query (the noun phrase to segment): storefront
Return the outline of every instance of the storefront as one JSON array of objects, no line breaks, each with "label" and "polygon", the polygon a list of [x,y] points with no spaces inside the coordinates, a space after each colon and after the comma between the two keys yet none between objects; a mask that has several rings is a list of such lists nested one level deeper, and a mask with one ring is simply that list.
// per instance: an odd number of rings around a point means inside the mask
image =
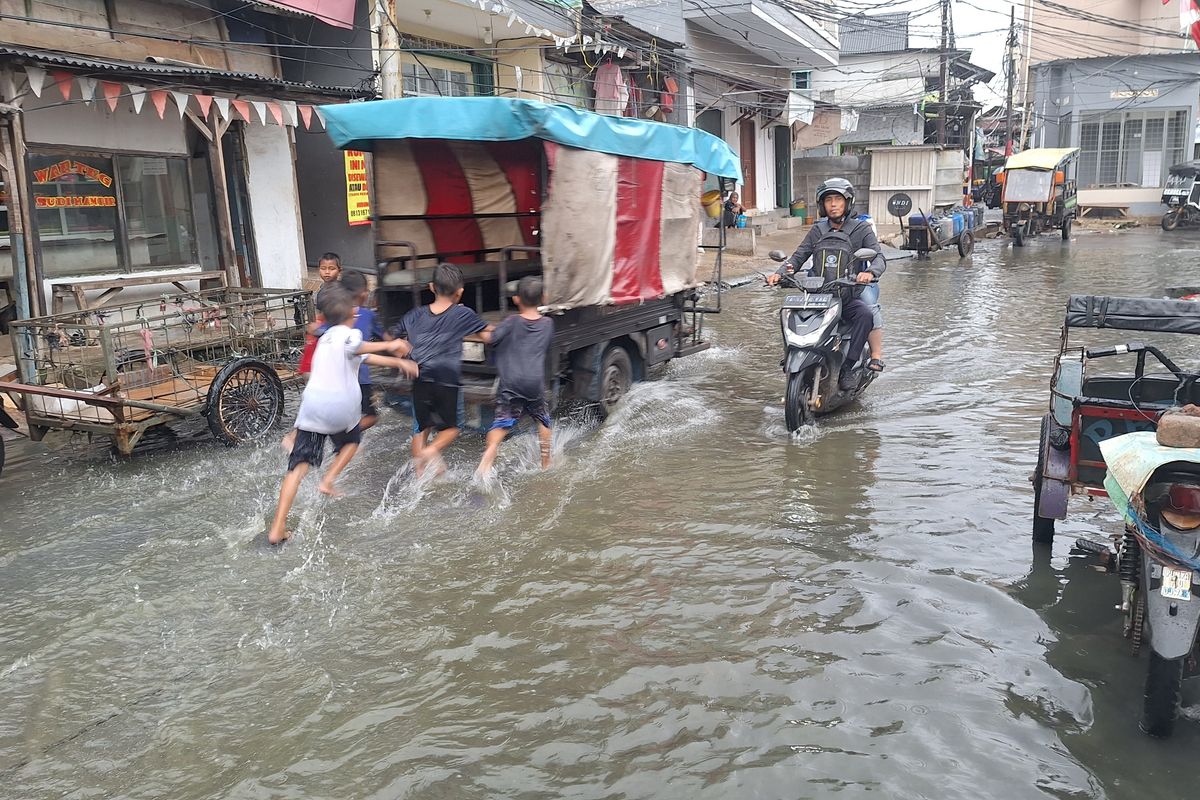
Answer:
[{"label": "storefront", "polygon": [[168,283],[196,273],[221,273],[231,285],[300,286],[306,269],[296,175],[294,136],[297,127],[316,131],[322,124],[313,105],[347,99],[349,92],[292,84],[252,75],[164,65],[92,60],[48,52],[0,47],[0,103],[5,104],[0,139],[0,279],[24,316],[50,311],[55,286],[69,285],[96,292],[114,281],[148,286],[158,276]]}]

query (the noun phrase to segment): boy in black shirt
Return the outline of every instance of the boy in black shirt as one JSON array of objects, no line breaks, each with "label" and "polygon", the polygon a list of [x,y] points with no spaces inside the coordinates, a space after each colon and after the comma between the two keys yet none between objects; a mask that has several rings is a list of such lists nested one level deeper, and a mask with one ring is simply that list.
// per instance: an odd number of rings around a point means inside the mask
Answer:
[{"label": "boy in black shirt", "polygon": [[490,340],[495,352],[499,376],[499,383],[494,421],[487,435],[487,446],[477,471],[480,476],[488,476],[502,442],[523,416],[528,415],[536,421],[540,440],[542,469],[549,468],[551,452],[551,422],[546,401],[546,361],[554,331],[553,320],[540,314],[539,307],[543,300],[543,285],[541,279],[528,276],[521,279],[514,298],[519,314],[507,317],[491,334]]},{"label": "boy in black shirt", "polygon": [[411,309],[392,332],[399,336],[406,336],[413,348],[410,358],[419,364],[420,373],[412,388],[413,411],[418,431],[412,442],[412,453],[417,474],[421,475],[429,464],[439,460],[441,453],[459,436],[458,417],[463,338],[476,333],[486,342],[492,329],[476,312],[460,304],[463,288],[462,272],[454,265],[443,263],[436,266],[430,288],[436,296],[432,304]]}]

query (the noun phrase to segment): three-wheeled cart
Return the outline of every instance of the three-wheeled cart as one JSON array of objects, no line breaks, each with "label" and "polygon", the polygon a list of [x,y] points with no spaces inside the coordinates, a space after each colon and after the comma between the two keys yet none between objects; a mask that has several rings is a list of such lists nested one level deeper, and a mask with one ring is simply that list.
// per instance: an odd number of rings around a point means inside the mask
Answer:
[{"label": "three-wheeled cart", "polygon": [[1181,225],[1188,226],[1200,224],[1200,181],[1196,181],[1200,173],[1200,161],[1191,161],[1170,166],[1167,182],[1161,197],[1161,203],[1169,207],[1161,220],[1161,226],[1164,231],[1172,231]]},{"label": "three-wheeled cart", "polygon": [[[1104,481],[1107,469],[1100,447],[1101,441],[1129,432],[1156,429],[1159,416],[1169,407],[1200,402],[1199,376],[1181,368],[1149,338],[1164,334],[1200,334],[1200,303],[1181,300],[1074,295],[1069,298],[1051,385],[1049,411],[1042,419],[1037,460],[1033,478],[1033,540],[1048,543],[1054,536],[1055,519],[1065,519],[1070,495],[1105,496]],[[1078,336],[1087,331],[1130,331],[1138,334],[1099,345],[1084,346],[1070,342],[1072,331]]]},{"label": "three-wheeled cart", "polygon": [[[410,310],[433,300],[428,286],[439,262],[457,265],[465,281],[462,302],[492,324],[515,312],[510,301],[516,280],[532,275],[543,280],[545,311],[556,325],[546,367],[551,403],[580,402],[610,412],[634,382],[669,360],[704,350],[703,315],[720,309],[704,303],[697,271],[704,174],[740,181],[740,161],[724,141],[702,131],[663,123],[596,114],[568,106],[497,97],[411,98],[321,107],[336,147],[371,151],[375,206],[372,220],[378,259],[376,298],[383,324],[392,326]],[[498,372],[483,341],[464,341],[462,370],[465,426],[474,428],[490,424]],[[389,386],[394,397],[409,393],[408,380],[400,379]]]},{"label": "three-wheeled cart", "polygon": [[64,429],[111,437],[117,451],[127,456],[150,428],[189,418],[204,417],[216,439],[231,445],[260,438],[278,423],[283,409],[285,385],[296,383],[298,359],[304,344],[305,328],[313,316],[311,293],[298,290],[224,288],[163,295],[138,302],[63,313],[12,323],[10,332],[20,382],[0,382],[0,390],[14,399],[24,414],[32,440],[40,440],[50,429]]},{"label": "three-wheeled cart", "polygon": [[1002,177],[1003,189],[1002,205],[1004,231],[1012,237],[1015,246],[1021,247],[1031,238],[1043,232],[1059,230],[1063,241],[1069,241],[1072,226],[1078,210],[1077,188],[1074,171],[1079,152],[1079,148],[1036,148],[1011,156],[1007,160]]},{"label": "three-wheeled cart", "polygon": [[913,206],[911,198],[906,193],[897,193],[888,199],[888,211],[900,221],[902,240],[901,249],[916,252],[918,259],[928,258],[930,253],[955,248],[961,258],[969,256],[973,251],[975,241],[986,228],[982,206],[962,207],[928,215],[918,208],[918,214],[910,216]]}]

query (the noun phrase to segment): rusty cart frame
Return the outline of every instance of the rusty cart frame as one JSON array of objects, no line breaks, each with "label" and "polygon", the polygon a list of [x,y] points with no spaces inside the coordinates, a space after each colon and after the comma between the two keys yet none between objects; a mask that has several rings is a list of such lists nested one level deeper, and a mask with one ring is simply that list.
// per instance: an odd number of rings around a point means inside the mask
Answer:
[{"label": "rusty cart frame", "polygon": [[285,387],[299,383],[298,365],[307,326],[314,316],[311,293],[303,290],[244,288],[218,288],[157,296],[125,304],[73,311],[12,323],[10,331],[18,370],[18,382],[0,382],[0,390],[14,399],[24,413],[32,440],[40,440],[53,428],[111,437],[117,451],[128,456],[149,429],[189,418],[205,417],[213,436],[229,446],[261,438],[281,420]]}]

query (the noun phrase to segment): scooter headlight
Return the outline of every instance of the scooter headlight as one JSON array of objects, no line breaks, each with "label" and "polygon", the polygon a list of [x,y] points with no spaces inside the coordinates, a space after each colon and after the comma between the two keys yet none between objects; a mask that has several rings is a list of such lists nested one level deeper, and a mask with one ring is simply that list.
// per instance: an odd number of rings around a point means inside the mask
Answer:
[{"label": "scooter headlight", "polygon": [[785,341],[789,346],[798,347],[811,347],[819,344],[823,335],[836,316],[838,309],[835,305],[829,307],[822,313],[803,318],[795,311],[786,309],[782,311],[782,324]]}]

